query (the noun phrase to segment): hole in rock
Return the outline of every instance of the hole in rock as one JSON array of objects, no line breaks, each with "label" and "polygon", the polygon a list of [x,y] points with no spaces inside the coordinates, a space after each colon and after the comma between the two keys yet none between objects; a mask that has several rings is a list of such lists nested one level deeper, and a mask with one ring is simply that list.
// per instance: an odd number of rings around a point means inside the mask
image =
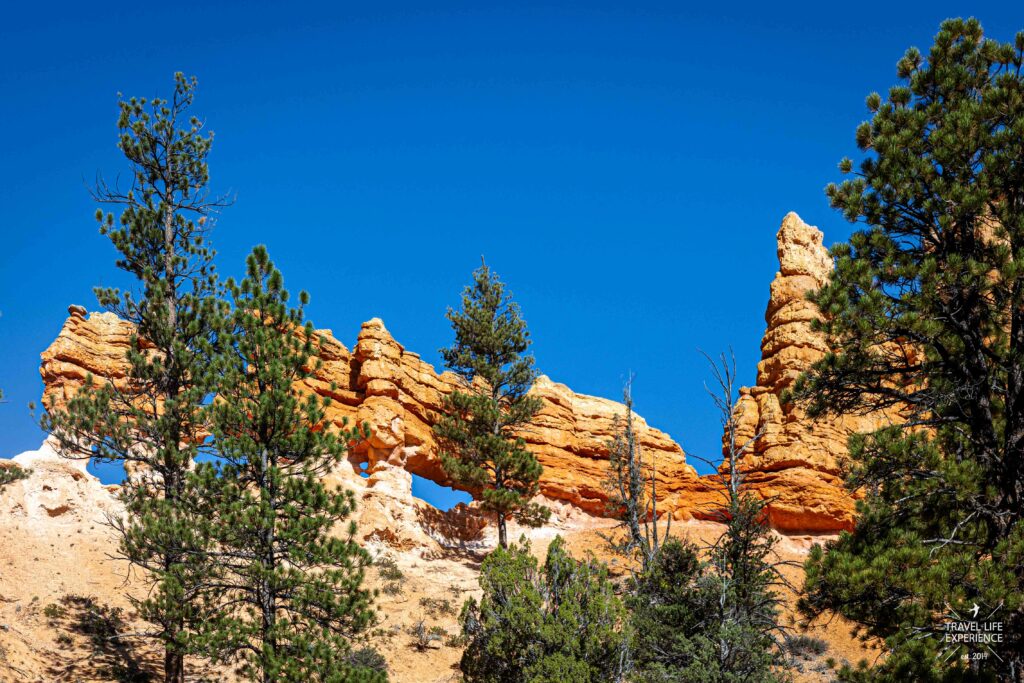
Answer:
[{"label": "hole in rock", "polygon": [[[448,511],[459,503],[468,503],[472,501],[470,494],[437,484],[429,479],[413,474],[412,479],[412,492],[414,496],[423,500],[441,511]],[[121,463],[101,462],[91,458],[86,469],[105,485],[112,484],[122,484],[125,478],[125,470]],[[356,464],[356,471],[362,478],[368,478],[369,474],[367,461]],[[218,461],[217,457],[204,454],[198,457],[197,461]]]},{"label": "hole in rock", "polygon": [[89,459],[87,466],[87,471],[98,478],[102,484],[107,485],[114,484],[118,485],[122,484],[125,478],[125,470],[123,464],[118,462],[100,462],[95,459]]},{"label": "hole in rock", "polygon": [[442,511],[450,510],[459,503],[468,503],[473,500],[469,493],[442,486],[426,478],[412,474],[412,495],[425,501],[434,507]]}]

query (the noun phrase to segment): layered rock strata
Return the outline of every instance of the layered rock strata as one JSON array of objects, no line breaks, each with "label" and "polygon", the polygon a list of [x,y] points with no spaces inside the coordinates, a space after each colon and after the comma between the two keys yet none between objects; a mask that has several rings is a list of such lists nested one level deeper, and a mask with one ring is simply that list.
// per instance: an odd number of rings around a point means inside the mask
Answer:
[{"label": "layered rock strata", "polygon": [[[328,330],[320,330],[319,367],[302,383],[303,389],[331,399],[327,418],[337,426],[367,423],[371,437],[353,445],[349,461],[371,474],[387,465],[399,467],[443,485],[451,486],[442,468],[432,427],[439,417],[444,397],[459,386],[459,378],[450,372],[441,373],[397,342],[378,318],[365,322],[351,351]],[[603,486],[615,417],[623,415],[625,407],[613,401],[581,394],[541,376],[531,391],[543,402],[540,412],[521,434],[544,467],[539,493],[550,500],[569,503],[595,515],[606,514],[607,496]],[[43,399],[45,407],[59,406],[78,390],[90,374],[98,381],[124,382],[127,370],[125,356],[132,335],[132,326],[109,313],[88,313],[74,305],[58,337],[42,355],[41,373],[45,385]],[[704,486],[678,445],[668,435],[636,417],[637,434],[647,456],[657,463],[661,509],[686,515],[682,492]]]},{"label": "layered rock strata", "polygon": [[[754,450],[742,463],[748,487],[767,500],[771,526],[786,532],[832,532],[852,528],[855,500],[843,487],[841,472],[850,433],[873,430],[885,422],[884,414],[810,420],[799,406],[781,402],[783,392],[828,349],[823,336],[811,328],[820,313],[805,295],[826,283],[833,267],[820,231],[790,212],[777,234],[779,269],[771,285],[756,385],[741,389],[735,412],[740,442],[761,433]],[[350,464],[370,475],[387,468],[400,468],[446,486],[451,486],[442,468],[432,428],[442,411],[444,397],[459,386],[459,378],[448,372],[440,373],[394,339],[379,318],[364,323],[351,351],[328,330],[320,330],[319,367],[302,384],[305,390],[332,399],[327,416],[334,425],[368,423],[371,437],[352,446]],[[616,402],[575,392],[542,376],[531,391],[543,401],[540,412],[521,434],[544,467],[539,489],[545,498],[575,506],[594,516],[608,514],[604,483],[615,418],[624,414],[624,407]],[[59,405],[81,387],[88,375],[119,384],[126,380],[125,354],[133,331],[131,325],[108,313],[89,313],[74,305],[58,337],[42,355],[41,373],[44,381],[44,406]],[[655,463],[658,483],[658,510],[679,519],[714,519],[723,499],[717,476],[699,477],[687,462],[681,447],[666,434],[637,417],[637,433],[647,461]]]},{"label": "layered rock strata", "polygon": [[746,473],[746,483],[768,501],[770,523],[780,530],[826,532],[852,528],[856,500],[844,487],[840,468],[848,452],[846,444],[851,433],[873,431],[885,422],[885,415],[875,414],[810,419],[800,406],[782,401],[783,392],[829,350],[824,335],[811,327],[822,314],[806,295],[826,284],[834,267],[820,230],[804,223],[796,213],[787,214],[777,235],[779,269],[771,285],[765,318],[766,326],[755,386],[741,388],[734,415],[738,424],[737,441],[743,443],[760,433],[751,454],[745,458],[740,469]]}]

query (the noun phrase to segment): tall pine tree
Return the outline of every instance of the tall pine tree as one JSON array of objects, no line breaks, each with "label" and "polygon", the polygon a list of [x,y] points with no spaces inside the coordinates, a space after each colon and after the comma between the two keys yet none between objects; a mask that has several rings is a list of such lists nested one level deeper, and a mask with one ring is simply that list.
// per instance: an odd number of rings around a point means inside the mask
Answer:
[{"label": "tall pine tree", "polygon": [[447,316],[455,333],[455,344],[440,351],[448,367],[464,380],[463,388],[453,392],[444,400],[445,414],[434,429],[443,447],[442,460],[446,474],[458,485],[480,493],[484,509],[496,514],[500,546],[507,547],[507,519],[512,517],[529,526],[540,526],[548,517],[549,509],[530,501],[537,492],[542,467],[516,431],[528,424],[541,405],[538,398],[527,395],[537,376],[532,356],[524,355],[531,342],[518,306],[505,291],[505,286],[485,264],[474,272],[474,283],[463,291],[461,311],[448,310]]},{"label": "tall pine tree", "polygon": [[121,206],[119,221],[97,209],[101,233],[108,236],[119,253],[117,266],[138,280],[138,292],[96,289],[99,303],[135,326],[127,358],[129,369],[124,382],[97,383],[90,378],[85,387],[63,407],[49,406],[41,424],[59,439],[67,455],[123,464],[129,476],[121,490],[127,517],[117,521],[122,557],[141,569],[153,588],[135,604],[142,618],[156,625],[155,635],[164,646],[165,682],[180,683],[185,680],[184,655],[190,651],[190,633],[202,621],[201,588],[207,576],[204,552],[210,541],[201,535],[190,508],[188,473],[203,444],[203,411],[217,381],[212,346],[217,337],[222,306],[211,251],[205,239],[211,217],[225,201],[209,196],[207,159],[213,139],[199,119],[187,113],[194,100],[196,81],[177,73],[171,99],[130,99],[119,102],[119,146],[131,169],[131,183],[127,191],[100,181],[94,195],[99,203]]},{"label": "tall pine tree", "polygon": [[386,680],[386,674],[350,665],[350,639],[373,622],[372,594],[361,586],[369,556],[356,542],[354,521],[343,531],[340,527],[356,506],[351,490],[329,489],[321,479],[339,463],[349,440],[358,437],[356,430],[336,432],[325,425],[326,400],[299,390],[295,385],[313,371],[316,333],[302,311],[309,298],[303,291],[298,308],[290,307],[282,277],[261,245],[248,257],[246,279],[226,285],[233,300],[232,325],[220,345],[228,359],[223,365],[217,400],[211,407],[211,428],[221,464],[204,463],[200,468],[201,490],[211,491],[210,534],[216,538],[216,582],[223,588],[204,636],[217,657],[240,662],[243,675],[256,681],[342,683]]},{"label": "tall pine tree", "polygon": [[[866,155],[857,168],[846,158],[839,168],[855,177],[826,189],[833,207],[864,226],[832,251],[837,263],[831,282],[812,296],[828,319],[822,326],[834,349],[796,385],[795,398],[806,401],[812,415],[888,409],[902,411],[887,428],[851,439],[849,487],[865,492],[855,530],[813,553],[807,564],[807,612],[834,610],[861,624],[867,633],[884,639],[890,655],[871,670],[843,674],[861,680],[1022,680],[1024,669],[1024,355],[1024,32],[1011,45],[985,38],[978,20],[944,21],[927,57],[912,47],[897,64],[901,84],[866,99],[872,118],[857,129],[857,144]],[[1003,638],[971,653],[943,642],[943,621],[974,612],[975,603],[1003,624]]]}]

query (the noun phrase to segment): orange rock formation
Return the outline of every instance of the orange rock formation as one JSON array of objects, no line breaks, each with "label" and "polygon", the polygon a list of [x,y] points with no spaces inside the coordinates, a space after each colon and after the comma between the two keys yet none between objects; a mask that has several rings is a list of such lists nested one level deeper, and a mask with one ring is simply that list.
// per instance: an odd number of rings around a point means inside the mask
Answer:
[{"label": "orange rock formation", "polygon": [[[749,487],[768,500],[771,525],[782,531],[832,532],[852,527],[855,500],[843,489],[839,465],[847,453],[846,441],[851,432],[875,429],[882,417],[872,415],[810,421],[800,408],[780,401],[781,394],[798,376],[827,351],[825,341],[810,325],[821,313],[804,295],[827,281],[833,265],[818,231],[790,212],[778,233],[779,270],[771,286],[756,386],[741,389],[735,412],[741,442],[760,431],[763,435],[743,465]],[[451,485],[442,469],[432,430],[446,395],[458,386],[459,378],[448,372],[440,373],[394,339],[378,318],[364,323],[351,352],[327,330],[320,330],[319,357],[323,364],[303,385],[308,390],[333,399],[327,415],[333,423],[369,423],[372,437],[354,446],[349,460],[373,473],[391,464],[444,485]],[[532,391],[542,399],[542,409],[522,435],[545,468],[539,488],[547,499],[569,503],[593,515],[606,515],[607,495],[603,488],[614,418],[625,410],[618,402],[576,393],[564,385],[541,376]],[[125,354],[132,331],[131,325],[108,313],[90,313],[74,305],[58,337],[42,355],[41,373],[44,381],[44,406],[59,405],[80,387],[88,374],[117,383],[125,380]],[[637,432],[646,457],[657,465],[659,509],[679,519],[712,518],[722,491],[716,477],[699,477],[686,461],[682,448],[667,435],[637,417]]]},{"label": "orange rock formation", "polygon": [[[371,474],[385,462],[441,484],[451,485],[442,469],[432,427],[442,407],[443,397],[458,386],[459,379],[450,372],[440,373],[396,341],[378,318],[364,323],[351,352],[327,330],[320,330],[319,357],[322,363],[313,376],[303,382],[304,389],[332,399],[327,416],[335,425],[367,423],[372,431],[369,439],[355,445],[349,458],[357,465],[364,463]],[[624,415],[624,406],[613,401],[579,394],[543,376],[538,379],[532,392],[542,399],[542,406],[532,424],[521,433],[544,467],[539,491],[548,499],[568,502],[594,515],[605,515],[607,496],[603,488],[614,417]],[[43,402],[46,407],[59,405],[80,388],[90,373],[99,381],[123,382],[127,373],[125,357],[132,331],[131,325],[108,313],[86,314],[86,310],[74,305],[58,337],[42,355],[41,373],[45,384]],[[699,476],[686,462],[682,449],[667,434],[650,427],[638,416],[635,426],[645,453],[656,461],[663,510],[681,508],[680,493],[687,485],[701,487]]]},{"label": "orange rock formation", "polygon": [[759,432],[763,434],[741,467],[751,488],[770,501],[768,508],[771,523],[775,528],[796,531],[826,532],[852,528],[855,500],[843,487],[840,464],[847,455],[847,438],[854,432],[874,431],[882,422],[884,415],[865,415],[811,420],[799,406],[781,401],[781,395],[806,370],[829,350],[823,335],[812,330],[812,322],[822,316],[816,306],[806,299],[806,292],[818,289],[829,279],[833,266],[820,230],[804,223],[796,213],[787,214],[777,235],[780,268],[771,284],[762,349],[755,387],[741,389],[734,414],[738,424],[738,440],[741,444]]}]

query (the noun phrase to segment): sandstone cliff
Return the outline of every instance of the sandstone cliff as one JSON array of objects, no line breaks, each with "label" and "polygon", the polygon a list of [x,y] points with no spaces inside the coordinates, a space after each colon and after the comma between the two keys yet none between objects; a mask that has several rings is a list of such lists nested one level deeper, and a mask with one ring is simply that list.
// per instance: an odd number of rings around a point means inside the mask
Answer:
[{"label": "sandstone cliff", "polygon": [[[782,392],[827,351],[825,340],[810,325],[821,313],[804,295],[827,282],[832,266],[821,232],[790,212],[778,233],[779,269],[771,286],[756,386],[741,389],[736,409],[741,442],[760,431],[763,435],[743,465],[750,488],[769,501],[770,522],[777,529],[790,532],[835,532],[853,526],[854,500],[843,487],[840,466],[847,453],[846,440],[852,432],[874,430],[886,417],[882,415],[848,416],[838,419],[810,420],[799,407],[781,402]],[[372,437],[352,447],[351,464],[373,474],[386,465],[401,468],[443,485],[450,485],[442,469],[432,430],[446,395],[459,385],[456,375],[439,372],[395,340],[378,318],[363,324],[352,351],[324,329],[318,352],[322,365],[304,384],[304,389],[332,399],[328,416],[336,424],[369,423]],[[603,488],[614,418],[624,413],[621,403],[577,393],[542,376],[532,391],[543,400],[539,414],[522,435],[545,468],[539,487],[545,499],[567,503],[594,515],[606,515],[607,496]],[[74,305],[58,337],[42,355],[41,373],[44,381],[44,405],[58,405],[79,389],[88,374],[117,383],[125,381],[125,354],[132,332],[131,325],[108,313],[90,313]],[[723,496],[717,477],[698,477],[673,439],[637,417],[637,432],[646,457],[657,464],[659,509],[678,519],[713,519]]]},{"label": "sandstone cliff", "polygon": [[[444,485],[450,485],[442,469],[432,429],[445,396],[458,386],[458,378],[450,372],[440,373],[396,341],[378,318],[364,323],[351,352],[327,330],[320,330],[319,358],[322,366],[304,382],[304,389],[332,399],[327,416],[335,425],[368,423],[372,437],[354,446],[350,459],[356,467],[364,463],[371,474],[387,463]],[[621,416],[625,408],[615,401],[579,394],[542,376],[532,390],[542,401],[541,410],[522,435],[545,468],[539,491],[549,500],[567,502],[597,516],[605,514],[607,495],[602,488],[615,416]],[[41,374],[45,383],[43,402],[46,406],[59,405],[79,389],[90,373],[99,381],[123,382],[126,375],[125,355],[132,332],[131,325],[108,313],[89,313],[74,305],[59,335],[42,355]],[[679,446],[667,435],[637,418],[637,433],[647,456],[656,462],[663,510],[684,512],[686,490],[704,487]]]},{"label": "sandstone cliff", "polygon": [[768,500],[770,522],[777,529],[812,531],[835,531],[852,528],[855,500],[843,487],[841,464],[847,453],[847,440],[851,433],[876,430],[886,417],[876,414],[810,419],[799,406],[781,401],[782,392],[791,387],[799,375],[828,352],[824,336],[812,329],[812,322],[822,314],[806,297],[807,292],[820,288],[829,279],[833,266],[820,230],[804,223],[796,213],[787,214],[777,235],[780,268],[771,284],[762,349],[755,386],[741,389],[735,412],[738,423],[738,441],[742,443],[761,432],[752,454],[745,459],[741,469],[747,473],[747,483]]}]

